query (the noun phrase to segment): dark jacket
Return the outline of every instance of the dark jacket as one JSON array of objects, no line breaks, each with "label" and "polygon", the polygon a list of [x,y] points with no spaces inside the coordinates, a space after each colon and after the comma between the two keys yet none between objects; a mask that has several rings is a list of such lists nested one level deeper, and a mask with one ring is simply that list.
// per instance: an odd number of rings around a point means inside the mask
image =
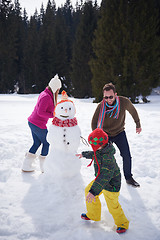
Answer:
[{"label": "dark jacket", "polygon": [[[99,150],[96,151],[96,155],[100,168],[100,174],[94,182],[89,192],[91,192],[94,196],[99,195],[99,194],[103,189],[112,192],[119,192],[121,185],[121,177],[120,170],[118,166],[114,157],[115,151],[115,149],[111,143],[109,142],[103,149]],[[95,159],[94,152],[92,151],[84,151],[86,152],[82,152],[82,156],[88,159],[92,159],[93,156],[94,158],[94,163],[95,175],[97,175],[98,171],[98,167],[97,163]]]}]

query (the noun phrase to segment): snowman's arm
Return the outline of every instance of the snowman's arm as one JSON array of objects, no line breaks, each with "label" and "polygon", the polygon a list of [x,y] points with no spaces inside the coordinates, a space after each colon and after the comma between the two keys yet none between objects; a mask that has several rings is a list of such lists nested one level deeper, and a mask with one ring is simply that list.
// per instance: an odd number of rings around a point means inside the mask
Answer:
[{"label": "snowman's arm", "polygon": [[83,151],[82,154],[83,157],[87,159],[92,159],[93,155],[94,157],[94,152],[92,151]]}]

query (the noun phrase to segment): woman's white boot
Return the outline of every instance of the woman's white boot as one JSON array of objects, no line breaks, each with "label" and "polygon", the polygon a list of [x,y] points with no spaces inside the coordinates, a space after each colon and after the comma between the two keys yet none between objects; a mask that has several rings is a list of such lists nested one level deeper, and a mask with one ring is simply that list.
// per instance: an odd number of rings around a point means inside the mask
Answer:
[{"label": "woman's white boot", "polygon": [[22,171],[27,172],[33,172],[35,169],[34,162],[35,164],[36,154],[33,154],[29,152],[28,151],[25,155],[25,157],[22,168]]},{"label": "woman's white boot", "polygon": [[46,156],[39,155],[39,159],[40,169],[43,174],[44,172],[44,164],[46,157]]}]

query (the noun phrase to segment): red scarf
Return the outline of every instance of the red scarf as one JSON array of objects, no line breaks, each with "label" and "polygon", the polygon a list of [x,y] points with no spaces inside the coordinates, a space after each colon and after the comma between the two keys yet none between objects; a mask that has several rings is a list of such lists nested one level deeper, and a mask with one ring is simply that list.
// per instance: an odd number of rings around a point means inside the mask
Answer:
[{"label": "red scarf", "polygon": [[74,117],[73,119],[69,119],[65,120],[64,121],[56,117],[54,117],[52,121],[52,124],[59,127],[72,127],[77,125],[77,119]]}]

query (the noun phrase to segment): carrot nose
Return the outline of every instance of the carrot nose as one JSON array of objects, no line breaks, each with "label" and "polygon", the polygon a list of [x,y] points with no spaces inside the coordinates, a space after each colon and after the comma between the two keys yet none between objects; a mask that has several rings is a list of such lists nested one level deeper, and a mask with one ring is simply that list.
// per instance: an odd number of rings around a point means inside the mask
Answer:
[{"label": "carrot nose", "polygon": [[66,114],[67,113],[67,109],[65,109]]}]

